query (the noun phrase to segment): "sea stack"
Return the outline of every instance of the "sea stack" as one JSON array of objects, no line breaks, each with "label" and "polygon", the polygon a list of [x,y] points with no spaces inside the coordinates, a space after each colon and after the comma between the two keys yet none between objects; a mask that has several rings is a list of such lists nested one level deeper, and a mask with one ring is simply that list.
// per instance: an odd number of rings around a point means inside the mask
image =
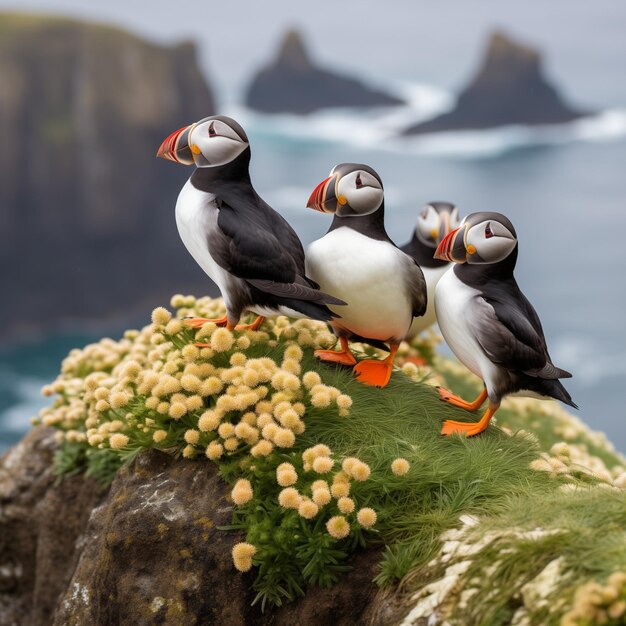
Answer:
[{"label": "sea stack", "polygon": [[553,85],[545,78],[542,66],[542,56],[537,49],[518,43],[503,33],[497,32],[491,35],[483,61],[476,75],[459,95],[455,108],[451,111],[407,129],[404,134],[415,134],[454,130],[481,129],[515,124],[526,125],[557,124],[571,121],[590,113],[574,109],[565,103]]},{"label": "sea stack", "polygon": [[395,106],[405,104],[401,99],[370,88],[356,80],[315,66],[306,49],[302,36],[298,31],[290,30],[286,34],[279,48],[276,58],[266,67],[262,69],[254,76],[246,96],[247,107],[268,113],[281,113],[308,114],[320,109],[335,107],[366,107]]}]

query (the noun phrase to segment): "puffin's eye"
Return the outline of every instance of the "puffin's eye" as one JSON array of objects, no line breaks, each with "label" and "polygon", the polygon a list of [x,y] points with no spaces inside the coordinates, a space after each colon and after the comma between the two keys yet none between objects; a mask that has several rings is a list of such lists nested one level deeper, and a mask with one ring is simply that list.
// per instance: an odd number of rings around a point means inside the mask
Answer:
[{"label": "puffin's eye", "polygon": [[491,230],[490,223],[488,223],[485,228],[485,238],[489,238],[493,237],[493,231]]},{"label": "puffin's eye", "polygon": [[362,187],[362,182],[360,174],[360,172],[357,176],[355,182],[357,190],[358,189]]},{"label": "puffin's eye", "polygon": [[215,122],[213,121],[212,121],[209,126],[208,131],[209,137],[213,137],[217,135],[216,130],[215,132],[214,126]]}]

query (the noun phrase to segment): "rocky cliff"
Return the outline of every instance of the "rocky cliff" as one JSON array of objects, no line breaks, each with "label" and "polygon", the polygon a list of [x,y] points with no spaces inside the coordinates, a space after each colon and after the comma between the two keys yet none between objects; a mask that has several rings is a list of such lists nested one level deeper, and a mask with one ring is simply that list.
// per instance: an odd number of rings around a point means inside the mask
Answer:
[{"label": "rocky cliff", "polygon": [[[108,339],[69,354],[58,377],[44,392],[58,397],[39,417],[42,424],[0,460],[0,622],[17,626],[151,624],[303,625],[434,626],[620,626],[626,614],[626,471],[623,458],[600,436],[555,404],[511,398],[498,412],[498,423],[473,439],[440,436],[443,418],[476,419],[462,410],[442,404],[433,385],[441,383],[469,397],[477,384],[458,364],[439,358],[420,370],[409,360],[418,354],[431,355],[433,338],[403,348],[388,388],[381,390],[358,384],[349,369],[320,365],[311,351],[332,341],[324,324],[310,321],[267,320],[259,331],[234,332],[207,323],[197,334],[180,321],[187,314],[215,315],[224,310],[222,301],[175,297],[176,317],[161,307],[153,312],[153,323],[116,341]],[[192,345],[201,338],[206,347]]]},{"label": "rocky cliff", "polygon": [[[206,286],[206,280],[176,238],[173,212],[176,196],[189,172],[156,159],[155,152],[167,133],[214,112],[214,97],[197,63],[195,46],[187,42],[166,48],[115,28],[57,18],[0,13],[0,222],[0,280],[5,304],[0,308],[1,333],[50,325],[61,320],[129,313],[139,301],[158,301],[174,290],[174,286]],[[123,312],[110,303],[126,301]],[[135,289],[141,283],[141,296]]]},{"label": "rocky cliff", "polygon": [[475,76],[461,92],[454,109],[435,118],[408,128],[406,134],[428,133],[451,130],[480,129],[514,124],[529,125],[554,124],[572,121],[586,114],[565,103],[555,88],[544,75],[541,53],[534,48],[518,43],[502,33],[494,33],[490,39],[480,68]]},{"label": "rocky cliff", "polygon": [[403,103],[400,99],[371,88],[356,80],[316,66],[312,61],[307,51],[301,34],[296,31],[290,31],[285,35],[274,61],[255,75],[249,87],[246,97],[246,104],[251,108],[270,113],[284,113],[307,114],[323,108],[336,107],[370,107],[399,105]]}]

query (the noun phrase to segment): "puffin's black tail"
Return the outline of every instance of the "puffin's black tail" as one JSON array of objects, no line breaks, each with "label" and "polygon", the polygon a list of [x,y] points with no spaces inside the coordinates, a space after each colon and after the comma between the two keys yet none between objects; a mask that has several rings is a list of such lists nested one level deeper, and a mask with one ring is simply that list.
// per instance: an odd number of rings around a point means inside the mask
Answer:
[{"label": "puffin's black tail", "polygon": [[569,393],[559,380],[542,380],[543,393],[552,397],[576,409],[579,408],[573,401]]},{"label": "puffin's black tail", "polygon": [[[340,318],[341,316],[333,312],[324,304],[319,301],[299,300],[293,299],[281,298],[279,301],[281,305],[288,307],[305,315],[313,319],[327,322],[335,318]],[[340,300],[334,303],[334,297],[333,300],[330,304],[339,304],[343,305],[346,303]]]}]

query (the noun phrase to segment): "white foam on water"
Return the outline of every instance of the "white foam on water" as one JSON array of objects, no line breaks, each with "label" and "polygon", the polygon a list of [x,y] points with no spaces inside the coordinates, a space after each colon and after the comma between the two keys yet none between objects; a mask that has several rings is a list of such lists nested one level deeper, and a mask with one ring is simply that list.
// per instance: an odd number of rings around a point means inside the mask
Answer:
[{"label": "white foam on water", "polygon": [[30,419],[37,415],[40,409],[50,404],[50,399],[42,396],[41,391],[42,387],[47,381],[35,377],[19,376],[16,374],[9,374],[11,381],[11,388],[17,397],[15,403],[0,413],[0,432],[23,432],[27,430],[30,424]]},{"label": "white foam on water", "polygon": [[282,114],[265,114],[239,106],[229,107],[228,113],[242,122],[252,135],[298,142],[347,144],[368,149],[449,158],[477,159],[494,157],[520,148],[566,144],[577,141],[602,142],[626,138],[626,109],[610,109],[564,124],[533,126],[513,125],[487,129],[450,131],[404,136],[403,131],[414,124],[430,119],[453,108],[455,100],[454,94],[428,85],[396,82],[385,85],[385,91],[400,95],[407,103],[403,106],[366,109],[344,108],[325,109],[308,115]]}]

